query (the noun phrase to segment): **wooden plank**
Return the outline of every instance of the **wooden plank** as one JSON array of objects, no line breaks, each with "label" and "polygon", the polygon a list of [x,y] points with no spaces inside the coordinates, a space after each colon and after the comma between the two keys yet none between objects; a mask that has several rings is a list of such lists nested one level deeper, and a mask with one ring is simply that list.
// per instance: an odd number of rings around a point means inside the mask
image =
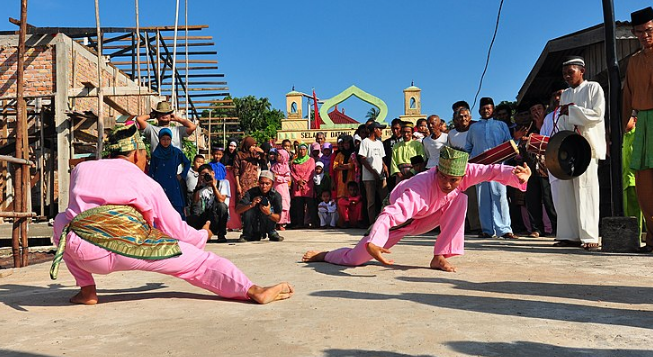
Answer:
[{"label": "wooden plank", "polygon": [[[233,103],[233,100],[231,99],[226,99],[222,100],[216,100],[198,101],[193,101],[194,104],[198,104],[215,103],[229,103],[229,104]],[[179,101],[180,104],[184,104],[186,102],[182,100]]]},{"label": "wooden plank", "polygon": [[[189,81],[189,86],[193,85],[227,85],[227,82],[225,81],[198,81],[200,82],[193,81]],[[170,86],[173,84],[171,83],[162,83],[161,86]]]},{"label": "wooden plank", "polygon": [[[225,75],[221,73],[217,73],[219,74],[189,74],[188,77],[191,78],[208,78],[210,77],[223,78]],[[169,79],[173,76],[169,75],[166,75],[161,78],[163,79]]]},{"label": "wooden plank", "polygon": [[[189,109],[200,109],[207,110],[226,109],[235,109],[235,106],[227,107],[219,107],[219,108],[212,106],[196,106],[192,107],[189,107]],[[179,109],[184,109],[187,107],[180,104]]]},{"label": "wooden plank", "polygon": [[[194,51],[192,52],[188,52],[188,55],[217,55],[218,51]],[[132,54],[122,53],[125,50],[123,50],[116,52],[119,54],[108,54],[111,58],[118,57],[125,57],[132,56]],[[183,52],[179,52],[178,54],[177,52],[177,57],[181,57],[185,55]]]},{"label": "wooden plank", "polygon": [[[189,41],[188,46],[188,47],[199,46],[213,46],[216,44],[213,42],[196,42],[190,43]],[[103,46],[103,50],[108,49],[119,49],[130,48],[133,46],[127,45],[113,45],[109,46]],[[186,47],[186,43],[179,43],[178,41],[177,47]],[[147,52],[143,52],[142,55],[147,55]],[[145,50],[147,49],[141,48],[141,50]],[[145,41],[140,41],[143,42]]]},{"label": "wooden plank", "polygon": [[[219,62],[216,60],[205,60],[189,59],[188,62],[189,63],[209,64],[216,64]],[[112,61],[109,63],[116,65],[131,65],[133,61]]]},{"label": "wooden plank", "polygon": [[[191,91],[203,91],[201,92],[208,91],[216,91],[229,90],[229,88],[227,87],[208,87],[204,88],[187,88],[186,90],[190,92]],[[172,88],[161,88],[162,93],[163,92],[167,92],[171,91]],[[185,91],[182,89],[180,89],[180,91]]]},{"label": "wooden plank", "polygon": [[[144,88],[132,87],[105,87],[102,89],[106,96],[136,96],[159,95],[155,92],[148,92],[148,88]],[[97,88],[87,88],[83,87],[81,88],[72,88],[68,90],[68,97],[97,97]]]},{"label": "wooden plank", "polygon": [[112,108],[119,112],[120,114],[125,115],[132,115],[127,110],[115,101],[110,97],[108,96],[104,96],[103,98],[103,102],[107,104]]}]

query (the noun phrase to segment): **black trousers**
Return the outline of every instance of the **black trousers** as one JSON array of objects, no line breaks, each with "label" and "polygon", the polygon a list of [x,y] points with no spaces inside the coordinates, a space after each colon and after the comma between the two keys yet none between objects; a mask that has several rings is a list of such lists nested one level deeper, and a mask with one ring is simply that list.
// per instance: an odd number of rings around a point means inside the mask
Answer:
[{"label": "black trousers", "polygon": [[542,203],[552,224],[553,234],[556,234],[557,224],[557,215],[553,203],[550,183],[548,177],[540,177],[535,171],[529,180],[526,193],[526,204],[533,231],[544,233]]},{"label": "black trousers", "polygon": [[257,240],[259,237],[264,238],[266,234],[270,234],[274,232],[276,223],[272,220],[260,210],[259,205],[256,206],[244,212],[241,217],[243,228],[243,235],[248,238]]},{"label": "black trousers", "polygon": [[310,197],[293,197],[291,200],[290,214],[291,218],[291,223],[292,227],[303,227],[305,219],[305,213],[309,215],[311,224],[319,226],[319,221],[314,220],[317,216],[316,203],[314,198]]},{"label": "black trousers", "polygon": [[211,222],[210,229],[212,232],[220,237],[226,236],[227,229],[226,228],[229,210],[227,205],[223,202],[215,201],[211,208],[206,210],[200,215],[192,215],[187,217],[187,223],[195,229],[201,229],[207,220]]}]

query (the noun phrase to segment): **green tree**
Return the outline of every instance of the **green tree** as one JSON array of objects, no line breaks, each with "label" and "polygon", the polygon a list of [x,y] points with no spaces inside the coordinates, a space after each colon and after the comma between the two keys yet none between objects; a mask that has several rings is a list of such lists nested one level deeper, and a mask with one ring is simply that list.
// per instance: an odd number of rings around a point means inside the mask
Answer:
[{"label": "green tree", "polygon": [[366,119],[376,120],[380,113],[380,111],[378,108],[374,107],[373,107],[367,112],[366,117]]},{"label": "green tree", "polygon": [[[250,135],[256,138],[260,142],[266,141],[272,138],[276,137],[276,131],[281,128],[281,121],[284,117],[284,112],[273,108],[268,98],[257,98],[251,95],[239,98],[226,98],[233,100],[233,108],[224,109],[220,108],[221,102],[214,105],[215,108],[212,112],[215,117],[235,117],[239,118],[239,129],[243,131],[246,135]],[[204,111],[207,117],[208,111]]]}]

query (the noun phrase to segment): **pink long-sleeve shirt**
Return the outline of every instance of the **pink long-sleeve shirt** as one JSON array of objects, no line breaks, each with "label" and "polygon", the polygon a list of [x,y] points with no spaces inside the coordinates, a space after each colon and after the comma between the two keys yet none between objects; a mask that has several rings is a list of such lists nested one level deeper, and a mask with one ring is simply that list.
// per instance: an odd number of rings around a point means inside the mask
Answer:
[{"label": "pink long-sleeve shirt", "polygon": [[[76,216],[82,212],[95,207],[109,204],[133,206],[141,213],[146,221],[171,237],[194,245],[202,249],[208,238],[208,233],[204,230],[196,230],[185,223],[169,201],[161,186],[138,168],[135,164],[123,159],[102,159],[104,160],[82,162],[74,168],[71,174],[69,205],[65,211],[57,215],[54,224],[54,241],[58,245],[60,235],[64,227]],[[107,256],[110,251],[100,250],[96,252],[105,252]]]},{"label": "pink long-sleeve shirt", "polygon": [[458,187],[447,195],[439,189],[437,181],[437,166],[408,180],[402,181],[392,192],[390,196],[390,205],[386,206],[376,220],[368,236],[368,242],[383,247],[388,240],[390,228],[398,226],[410,219],[416,220],[427,219],[470,187],[485,181],[495,181],[518,188],[522,191],[526,191],[527,183],[520,184],[518,178],[512,174],[513,166],[501,165],[480,165],[471,163],[467,165],[466,173]]},{"label": "pink long-sleeve shirt", "polygon": [[[315,174],[315,161],[312,159],[308,159],[305,163],[299,164],[291,163],[291,175],[293,180],[291,194],[292,197],[313,197],[314,193],[314,184],[313,177]],[[301,187],[297,184],[300,179],[306,181],[306,184]]]}]

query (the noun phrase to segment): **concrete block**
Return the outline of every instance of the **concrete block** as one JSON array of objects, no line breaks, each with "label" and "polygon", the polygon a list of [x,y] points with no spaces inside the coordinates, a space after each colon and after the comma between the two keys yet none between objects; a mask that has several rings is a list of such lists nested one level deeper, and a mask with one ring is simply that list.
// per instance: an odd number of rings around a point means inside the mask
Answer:
[{"label": "concrete block", "polygon": [[634,217],[605,217],[602,221],[602,251],[607,252],[614,252],[625,253],[636,252],[640,246],[640,240],[638,220]]}]

